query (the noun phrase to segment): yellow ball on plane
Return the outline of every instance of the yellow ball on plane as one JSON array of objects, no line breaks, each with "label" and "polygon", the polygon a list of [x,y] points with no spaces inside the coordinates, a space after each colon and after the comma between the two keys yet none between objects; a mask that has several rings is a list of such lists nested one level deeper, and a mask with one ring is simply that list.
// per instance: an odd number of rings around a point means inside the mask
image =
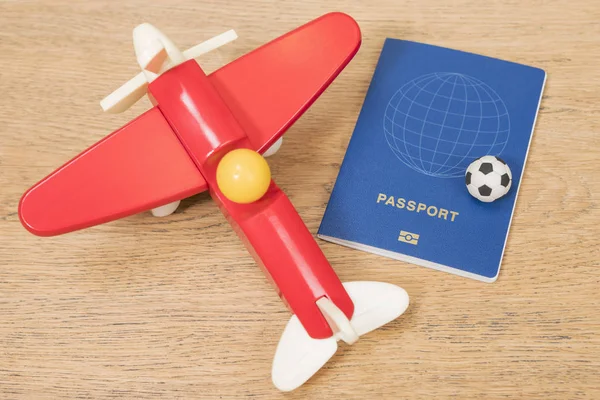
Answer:
[{"label": "yellow ball on plane", "polygon": [[222,158],[217,167],[216,178],[218,187],[225,197],[234,202],[244,204],[251,203],[260,199],[267,192],[271,179],[271,174],[270,169],[265,159],[258,153],[249,149],[237,149],[229,152]]}]

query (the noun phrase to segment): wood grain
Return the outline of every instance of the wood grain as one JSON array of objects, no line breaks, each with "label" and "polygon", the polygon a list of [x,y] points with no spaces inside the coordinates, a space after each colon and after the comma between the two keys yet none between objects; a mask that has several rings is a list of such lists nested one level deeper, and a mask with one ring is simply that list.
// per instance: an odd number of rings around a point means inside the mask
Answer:
[{"label": "wood grain", "polygon": [[[253,397],[278,399],[457,398],[511,398],[600,399],[600,262],[600,133],[600,7],[597,0],[557,1],[369,1],[140,1],[4,1],[0,1],[0,366],[0,399],[209,399]],[[22,192],[56,167],[145,109],[147,102],[120,116],[102,114],[98,101],[137,72],[131,40],[131,28],[143,21],[155,23],[183,48],[234,27],[241,38],[200,61],[211,70],[313,18],[332,10],[342,10],[356,17],[364,34],[363,46],[350,66],[288,133],[282,151],[270,160],[275,179],[287,193],[312,232],[317,230],[385,36],[427,42],[538,66],[548,71],[548,81],[499,281],[489,285],[319,241],[343,281],[367,279],[393,282],[406,288],[413,298],[409,311],[402,318],[339,352],[315,378],[292,394],[280,394],[270,383],[270,367],[275,347],[289,314],[215,206],[203,194],[184,201],[182,209],[166,220],[144,214],[56,238],[37,238],[27,233],[18,222],[17,205]]]}]

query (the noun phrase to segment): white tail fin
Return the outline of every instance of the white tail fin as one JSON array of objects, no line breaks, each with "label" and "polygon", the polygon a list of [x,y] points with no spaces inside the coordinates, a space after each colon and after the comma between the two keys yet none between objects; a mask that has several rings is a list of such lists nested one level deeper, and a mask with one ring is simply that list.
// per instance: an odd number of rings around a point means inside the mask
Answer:
[{"label": "white tail fin", "polygon": [[353,342],[354,334],[361,336],[397,318],[408,308],[409,298],[405,290],[389,283],[357,281],[342,284],[354,303],[354,313],[347,329],[342,322],[338,324],[340,316],[339,309],[327,298],[319,307],[333,327],[335,335],[326,339],[315,339],[311,338],[295,315],[289,321],[278,344],[272,367],[272,379],[275,386],[281,391],[290,391],[299,387],[318,371],[336,352],[338,340]]}]

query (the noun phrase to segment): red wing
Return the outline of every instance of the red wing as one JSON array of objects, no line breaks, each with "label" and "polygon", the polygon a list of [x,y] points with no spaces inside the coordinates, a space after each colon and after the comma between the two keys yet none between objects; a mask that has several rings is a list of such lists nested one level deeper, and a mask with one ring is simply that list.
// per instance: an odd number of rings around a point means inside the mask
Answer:
[{"label": "red wing", "polygon": [[[42,236],[57,235],[103,223],[150,209],[204,191],[208,186],[159,110],[153,108],[88,149],[27,191],[19,204],[19,216],[24,226],[32,233]],[[355,21],[345,14],[332,13],[317,19],[255,50],[227,65],[210,75],[210,79],[245,131],[256,150],[262,153],[276,141],[285,131],[319,96],[354,56],[360,45],[360,31]]]},{"label": "red wing", "polygon": [[24,226],[32,233],[42,236],[57,235],[103,223],[144,211],[199,193],[207,188],[206,183],[158,108],[153,108],[94,145],[54,172],[25,193],[19,205],[19,216]]},{"label": "red wing", "polygon": [[361,38],[359,27],[351,17],[341,13],[331,13],[323,16],[282,36],[223,67],[210,75],[211,81],[227,104],[246,133],[255,149],[261,153],[265,151],[289,128],[329,85],[353,57],[360,46]]}]

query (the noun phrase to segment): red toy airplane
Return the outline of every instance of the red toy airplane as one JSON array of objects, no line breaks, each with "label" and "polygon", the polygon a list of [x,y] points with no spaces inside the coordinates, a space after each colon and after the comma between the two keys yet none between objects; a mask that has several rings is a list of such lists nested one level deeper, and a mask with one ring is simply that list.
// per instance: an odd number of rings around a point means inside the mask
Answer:
[{"label": "red toy airplane", "polygon": [[271,179],[269,168],[261,154],[277,149],[282,134],[317,98],[355,55],[362,40],[356,21],[344,14],[331,12],[253,51],[207,76],[193,58],[234,39],[235,33],[230,31],[181,53],[166,36],[149,24],[142,24],[133,31],[134,45],[142,72],[100,103],[106,111],[122,112],[147,93],[155,106],[85,151],[27,191],[19,204],[19,214],[23,225],[33,234],[47,236],[63,234],[151,209],[155,215],[163,216],[175,211],[179,200],[207,190],[277,289],[281,298],[293,314],[280,340],[273,363],[272,376],[275,386],[284,391],[296,389],[317,372],[336,351],[339,338],[351,345],[360,336],[398,317],[408,307],[408,296],[404,290],[392,284],[373,282],[353,282],[342,284],[289,200]]}]

